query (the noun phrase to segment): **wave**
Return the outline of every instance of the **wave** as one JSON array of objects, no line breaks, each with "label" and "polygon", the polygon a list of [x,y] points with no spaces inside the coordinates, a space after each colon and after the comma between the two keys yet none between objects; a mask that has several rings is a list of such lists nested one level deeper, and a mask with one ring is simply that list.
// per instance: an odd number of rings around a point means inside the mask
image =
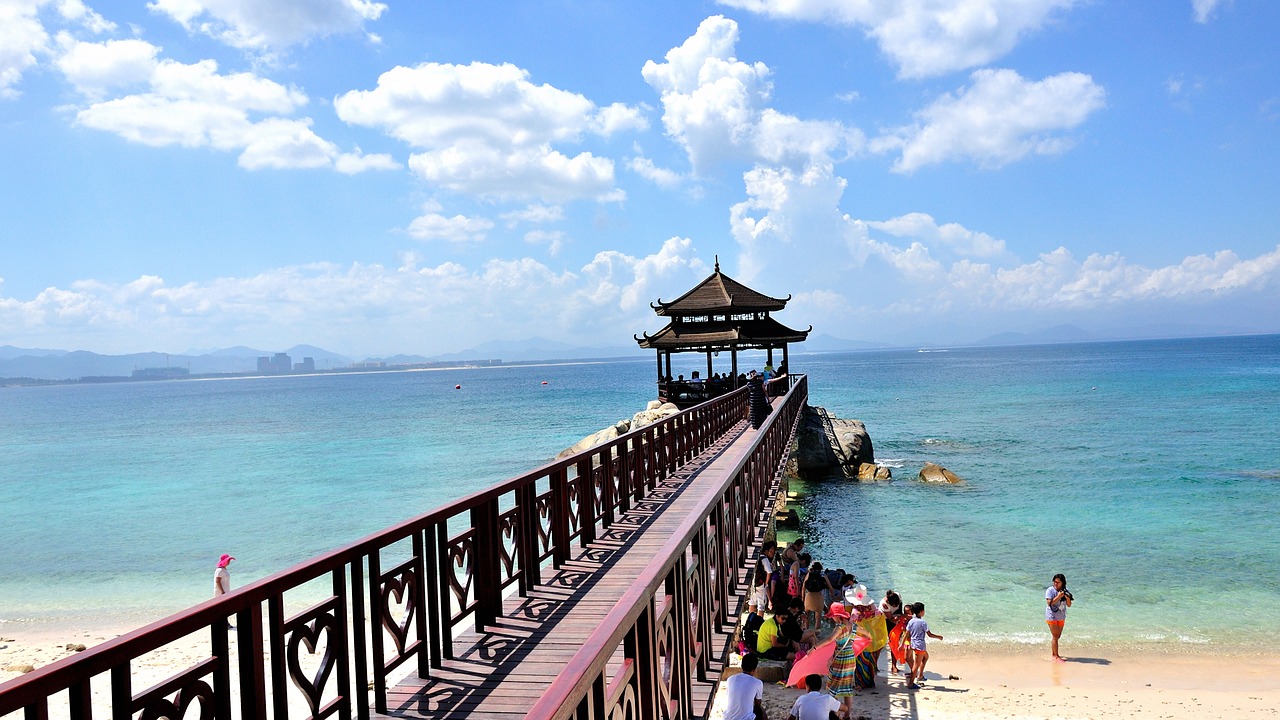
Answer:
[{"label": "wave", "polygon": [[878,458],[875,464],[893,469],[903,468],[907,464],[907,460],[904,458]]}]

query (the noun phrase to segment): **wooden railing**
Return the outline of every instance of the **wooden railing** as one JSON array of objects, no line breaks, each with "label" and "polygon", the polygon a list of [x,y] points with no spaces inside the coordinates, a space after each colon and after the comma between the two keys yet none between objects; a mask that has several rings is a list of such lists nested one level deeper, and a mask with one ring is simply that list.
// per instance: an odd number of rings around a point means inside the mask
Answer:
[{"label": "wooden railing", "polygon": [[[745,390],[739,390],[474,494],[0,685],[0,717],[21,710],[28,720],[47,718],[51,699],[64,692],[71,720],[89,720],[95,711],[90,682],[108,672],[110,716],[114,719],[180,717],[196,701],[202,718],[266,718],[268,703],[276,720],[290,719],[289,695],[300,693],[309,717],[368,718],[371,706],[385,712],[389,674],[409,662],[423,678],[453,654],[453,635],[473,623],[480,630],[500,616],[504,591],[523,593],[540,584],[542,568],[561,565],[573,556],[573,545],[586,546],[655,486],[735,427],[748,414]],[[186,636],[207,636],[210,657],[151,688],[137,691],[131,666],[144,655]],[[316,583],[323,583],[322,600],[287,616],[285,593],[312,594]],[[235,619],[236,663],[231,664],[229,619]],[[738,492],[759,493],[758,482]]]},{"label": "wooden railing", "polygon": [[[738,572],[767,513],[772,510],[770,490],[788,456],[790,443],[807,397],[807,376],[792,376],[789,394],[758,432],[755,443],[718,489],[710,492],[682,524],[544,694],[526,717],[585,720],[647,720],[651,718],[679,719],[703,716],[706,708],[693,708],[692,681],[710,682],[711,632],[736,621],[727,602],[737,593]],[[609,665],[620,647],[623,660],[618,668]]]}]

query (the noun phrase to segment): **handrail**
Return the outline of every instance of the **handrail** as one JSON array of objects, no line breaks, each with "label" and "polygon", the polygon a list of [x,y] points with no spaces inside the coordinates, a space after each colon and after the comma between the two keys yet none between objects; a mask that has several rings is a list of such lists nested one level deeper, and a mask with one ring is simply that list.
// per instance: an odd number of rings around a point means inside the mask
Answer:
[{"label": "handrail", "polygon": [[[796,376],[779,409],[765,421],[751,450],[738,462],[718,488],[708,492],[658,552],[533,707],[526,718],[561,720],[600,717],[689,717],[693,714],[688,689],[691,672],[676,673],[682,659],[697,658],[697,674],[702,677],[708,658],[698,645],[705,633],[707,602],[717,589],[723,589],[734,581],[729,576],[745,557],[745,534],[753,529],[748,523],[729,524],[723,514],[743,493],[749,500],[745,519],[756,518],[767,509],[768,488],[788,455],[789,445],[807,398],[807,376]],[[694,557],[703,573],[712,565],[726,570],[707,587],[696,590],[685,585],[698,575],[687,568],[689,554]],[[627,661],[616,677],[605,677],[606,666],[621,644]],[[659,624],[678,628],[669,639],[676,647],[659,648]],[[661,586],[667,590],[663,609],[654,608],[654,599]],[[740,551],[727,559],[719,552],[736,540]],[[674,668],[665,679],[659,667],[664,661]],[[717,620],[725,620],[726,605],[720,602]],[[624,707],[623,715],[614,714],[614,707]],[[673,623],[663,616],[679,615]],[[737,538],[722,537],[737,530]],[[657,709],[664,702],[666,713]]]},{"label": "handrail", "polygon": [[[241,717],[263,717],[270,694],[278,720],[289,718],[284,699],[290,682],[306,696],[313,717],[368,717],[370,704],[385,712],[388,672],[414,659],[423,678],[451,656],[454,631],[471,623],[481,630],[501,615],[503,590],[514,585],[521,596],[541,583],[541,570],[548,562],[557,567],[571,559],[573,545],[584,547],[663,480],[726,434],[748,414],[745,390],[735,391],[629,432],[603,444],[478,491],[79,653],[0,684],[0,716],[23,709],[29,718],[47,717],[49,698],[66,690],[73,720],[92,718],[90,680],[100,673],[111,671],[111,702],[118,718],[197,696],[220,717],[231,718],[232,677],[239,687]],[[130,670],[132,660],[178,639],[207,629],[213,657],[148,691],[134,696]],[[327,574],[331,576],[331,597],[290,618],[284,616],[284,593]],[[315,677],[325,679],[320,688],[298,682],[299,637],[314,645],[327,632],[329,645]],[[239,661],[233,669],[228,658],[227,619],[236,616]],[[338,702],[320,703],[337,691]],[[393,620],[393,609],[403,614],[400,622]]]}]

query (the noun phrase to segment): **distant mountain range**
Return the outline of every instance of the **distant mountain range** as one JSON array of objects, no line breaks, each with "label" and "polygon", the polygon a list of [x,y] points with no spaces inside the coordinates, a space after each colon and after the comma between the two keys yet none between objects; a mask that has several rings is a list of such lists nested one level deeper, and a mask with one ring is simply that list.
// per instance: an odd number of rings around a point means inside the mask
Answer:
[{"label": "distant mountain range", "polygon": [[[0,378],[33,378],[41,380],[74,380],[85,377],[106,376],[130,376],[133,371],[145,368],[181,367],[193,374],[230,373],[252,373],[257,371],[257,359],[276,353],[243,346],[203,350],[192,349],[183,354],[149,352],[120,355],[106,355],[85,351],[25,348],[3,345],[0,349]],[[641,350],[634,344],[602,346],[573,345],[533,336],[525,340],[488,342],[463,351],[428,356],[399,354],[382,357],[363,358],[360,362],[382,362],[388,365],[404,365],[420,363],[498,360],[509,363],[585,359],[603,359],[648,357],[650,352]],[[973,346],[1019,345],[1117,340],[1126,338],[1094,334],[1073,325],[1059,325],[1030,332],[1003,332],[967,344]],[[814,334],[804,344],[793,347],[793,354],[848,352],[893,349],[900,347],[885,343],[844,339],[825,334]],[[311,345],[296,345],[284,351],[295,364],[307,357],[314,358],[316,370],[342,369],[352,365],[355,359]],[[1151,327],[1144,338],[1209,336],[1229,334],[1250,334],[1244,327],[1237,333],[1215,328]]]}]

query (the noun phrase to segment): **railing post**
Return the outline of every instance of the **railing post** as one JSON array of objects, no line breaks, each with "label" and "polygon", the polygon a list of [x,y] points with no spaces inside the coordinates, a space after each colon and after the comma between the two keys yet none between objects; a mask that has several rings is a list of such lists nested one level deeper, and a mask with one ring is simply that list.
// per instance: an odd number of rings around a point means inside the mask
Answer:
[{"label": "railing post", "polygon": [[378,713],[387,713],[387,685],[386,681],[381,571],[380,564],[380,548],[375,548],[368,554],[368,584],[370,601],[369,608],[375,707]]},{"label": "railing post", "polygon": [[452,647],[451,636],[446,634],[444,628],[450,624],[447,612],[447,588],[442,587],[441,566],[441,554],[438,546],[436,525],[429,525],[421,530],[423,537],[423,558],[425,569],[425,607],[428,624],[427,632],[430,651],[430,665],[438,669],[442,667],[442,658],[452,656]]},{"label": "railing post", "polygon": [[[368,720],[370,714],[368,650],[366,646],[367,636],[365,623],[366,614],[364,578],[364,560],[362,556],[351,560],[350,588],[353,647],[355,670],[355,700],[357,716],[360,720]],[[258,717],[246,713],[244,717]]]},{"label": "railing post", "polygon": [[598,469],[600,480],[600,504],[602,528],[609,528],[615,520],[616,495],[615,490],[615,473],[616,465],[612,447],[605,447],[600,454],[601,461]]},{"label": "railing post", "polygon": [[476,630],[480,631],[496,622],[502,611],[501,576],[499,555],[502,551],[498,517],[498,502],[495,497],[471,509],[471,518],[475,542],[474,577],[476,605]]},{"label": "railing post", "polygon": [[578,510],[580,534],[580,546],[585,547],[595,540],[595,503],[596,495],[595,490],[593,461],[590,452],[584,458],[579,460],[577,464],[578,500]]},{"label": "railing post", "polygon": [[112,668],[110,672],[111,684],[112,712],[113,720],[132,720],[132,680],[130,670],[130,663],[127,661]]},{"label": "railing post", "polygon": [[345,646],[348,642],[347,621],[348,599],[346,583],[345,565],[340,565],[332,571],[332,591],[337,600],[337,605],[334,611],[336,638],[331,637],[329,642],[338,645],[337,649],[330,648],[329,652],[337,654],[335,672],[337,676],[337,692],[344,700],[338,707],[338,717],[342,720],[352,720],[352,702],[350,664],[350,654]]},{"label": "railing post", "polygon": [[566,468],[561,468],[551,473],[550,483],[552,495],[551,500],[551,520],[550,535],[553,546],[552,550],[553,566],[558,569],[569,560],[570,530],[570,511],[567,472]]},{"label": "railing post", "polygon": [[241,716],[247,718],[266,718],[266,697],[265,662],[263,650],[264,642],[262,627],[262,608],[260,603],[253,603],[237,613],[238,672]]},{"label": "railing post", "polygon": [[535,480],[516,489],[516,502],[519,509],[517,522],[516,547],[521,574],[519,589],[521,596],[527,596],[529,591],[541,583],[538,542],[540,522],[537,509],[537,484]]}]

